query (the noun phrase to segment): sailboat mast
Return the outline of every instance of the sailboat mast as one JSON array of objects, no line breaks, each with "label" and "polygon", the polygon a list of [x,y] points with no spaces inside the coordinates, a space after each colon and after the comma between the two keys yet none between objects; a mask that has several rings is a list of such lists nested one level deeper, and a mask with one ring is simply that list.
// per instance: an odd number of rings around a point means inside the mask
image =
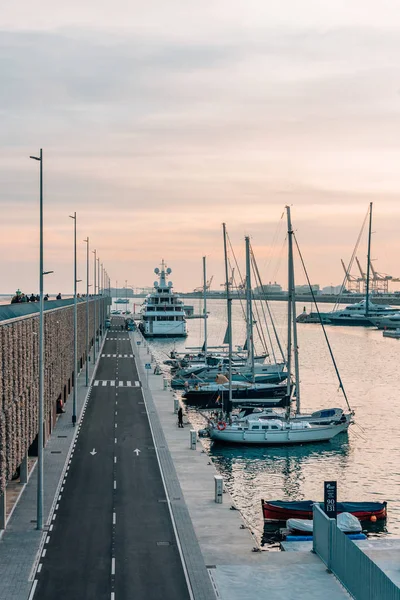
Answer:
[{"label": "sailboat mast", "polygon": [[253,331],[253,323],[252,300],[251,275],[250,258],[250,240],[248,236],[245,237],[246,253],[246,314],[247,320],[247,343],[248,357],[251,367],[251,378],[253,384],[255,380],[254,361]]},{"label": "sailboat mast", "polygon": [[292,265],[291,261],[292,243],[291,231],[290,210],[290,206],[286,207],[287,216],[288,238],[288,292],[287,323],[288,327],[287,336],[287,395],[289,399],[291,395],[291,366],[292,360],[291,356],[292,352],[292,320],[291,316],[292,306],[292,280],[291,271]]},{"label": "sailboat mast", "polygon": [[204,328],[204,350],[205,358],[207,359],[208,346],[207,333],[207,290],[206,267],[206,258],[204,255],[203,260],[203,306]]},{"label": "sailboat mast", "polygon": [[297,335],[296,308],[296,301],[295,278],[294,273],[293,250],[293,231],[291,221],[290,207],[288,207],[288,218],[289,252],[291,266],[290,270],[291,276],[291,293],[292,311],[293,343],[294,364],[295,370],[295,381],[296,403],[296,414],[300,414],[300,388],[299,365],[298,340]]},{"label": "sailboat mast", "polygon": [[371,246],[372,224],[372,208],[373,204],[371,201],[369,212],[369,224],[368,245],[367,260],[366,283],[366,309],[365,316],[368,317],[369,315],[369,298],[370,276],[370,272],[371,250]]},{"label": "sailboat mast", "polygon": [[226,225],[227,224],[223,223],[223,230],[224,252],[225,270],[226,286],[227,306],[228,328],[227,327],[229,350],[228,366],[229,386],[229,397],[228,406],[223,406],[224,412],[229,413],[232,406],[232,301],[230,291],[230,286],[228,270],[227,240],[226,228]]}]

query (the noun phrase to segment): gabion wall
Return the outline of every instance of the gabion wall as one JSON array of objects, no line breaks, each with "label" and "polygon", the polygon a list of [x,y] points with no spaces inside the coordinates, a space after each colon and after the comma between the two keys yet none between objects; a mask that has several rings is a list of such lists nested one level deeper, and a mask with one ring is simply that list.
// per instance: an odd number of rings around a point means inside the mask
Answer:
[{"label": "gabion wall", "polygon": [[[12,476],[22,461],[29,447],[35,439],[38,432],[39,356],[39,316],[30,316],[0,325],[0,494],[4,491],[6,483]],[[49,423],[55,413],[56,402],[59,397],[63,400],[65,387],[68,396],[68,380],[72,386],[74,366],[73,325],[73,306],[45,311],[44,330],[44,410],[45,432],[49,432]],[[77,307],[78,325],[78,361],[86,362],[86,302],[80,302]],[[93,344],[94,328],[94,309],[95,301],[91,300],[89,304],[89,344],[91,349]],[[99,306],[105,311],[107,299],[98,299],[97,304],[97,327],[99,324]]]}]

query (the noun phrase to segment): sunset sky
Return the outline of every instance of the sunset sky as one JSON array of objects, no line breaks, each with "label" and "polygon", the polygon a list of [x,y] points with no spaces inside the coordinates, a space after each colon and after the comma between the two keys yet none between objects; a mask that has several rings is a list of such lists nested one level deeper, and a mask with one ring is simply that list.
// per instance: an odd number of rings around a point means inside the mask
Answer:
[{"label": "sunset sky", "polygon": [[[251,235],[264,279],[285,282],[281,248],[285,229],[279,222],[286,203],[292,205],[292,218],[312,280],[322,285],[339,284],[343,275],[340,258],[348,262],[370,201],[374,202],[373,254],[376,269],[400,277],[400,72],[400,5],[394,0],[335,0],[230,1],[147,0],[81,1],[24,0],[3,4],[0,14],[0,119],[1,293],[20,288],[29,293],[38,289],[38,164],[28,159],[43,147],[45,176],[45,268],[56,272],[45,281],[49,292],[72,291],[73,224],[67,215],[78,212],[79,278],[85,279],[85,239],[87,235],[113,280],[143,287],[153,283],[153,270],[163,257],[172,269],[176,290],[188,291],[201,283],[201,256],[207,254],[209,275],[214,274],[215,288],[224,280],[221,224],[224,220],[242,261],[244,235]],[[357,255],[365,262],[365,243]],[[272,243],[278,227],[279,239]]]}]

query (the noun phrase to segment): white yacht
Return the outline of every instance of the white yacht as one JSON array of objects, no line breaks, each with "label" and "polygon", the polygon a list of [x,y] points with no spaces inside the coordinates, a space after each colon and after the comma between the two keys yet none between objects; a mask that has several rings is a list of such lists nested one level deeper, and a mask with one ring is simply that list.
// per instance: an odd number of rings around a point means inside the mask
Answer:
[{"label": "white yacht", "polygon": [[400,328],[400,312],[396,312],[389,315],[377,316],[370,319],[373,324],[379,329],[395,329]]},{"label": "white yacht", "polygon": [[154,272],[159,276],[159,281],[154,281],[154,291],[146,297],[141,309],[142,317],[142,321],[139,327],[145,337],[183,337],[187,336],[187,329],[184,305],[178,294],[173,292],[173,285],[171,281],[167,282],[167,277],[171,274],[171,269],[166,267],[163,259],[162,261],[161,270],[157,267]]},{"label": "white yacht", "polygon": [[[376,325],[375,320],[389,317],[399,311],[398,308],[385,305],[376,304],[369,300],[368,303],[368,317],[367,314],[365,299],[357,303],[348,305],[345,308],[329,312],[320,312],[321,319],[324,324],[337,325],[364,326]],[[297,317],[297,322],[302,323],[319,323],[319,316],[314,312],[308,313],[304,312]]]}]

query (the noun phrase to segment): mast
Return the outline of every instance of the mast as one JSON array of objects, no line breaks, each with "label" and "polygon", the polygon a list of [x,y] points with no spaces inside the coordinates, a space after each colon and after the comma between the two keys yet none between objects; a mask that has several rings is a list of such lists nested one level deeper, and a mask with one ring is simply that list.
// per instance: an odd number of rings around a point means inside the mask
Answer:
[{"label": "mast", "polygon": [[208,346],[207,343],[207,290],[206,267],[206,258],[204,255],[203,260],[203,305],[204,327],[204,349],[205,359],[207,359]]},{"label": "mast", "polygon": [[295,372],[296,410],[296,414],[300,414],[300,390],[299,367],[298,342],[297,333],[296,310],[296,304],[295,281],[294,273],[293,252],[293,231],[291,221],[290,207],[287,207],[288,215],[288,237],[289,259],[290,269],[289,267],[290,287],[290,295],[292,307],[291,308],[293,335],[293,348]]},{"label": "mast", "polygon": [[251,369],[251,378],[253,384],[255,382],[254,361],[253,332],[252,296],[251,281],[250,252],[250,239],[247,235],[245,238],[246,252],[246,310],[247,332],[247,340],[248,360],[250,361]]},{"label": "mast", "polygon": [[367,262],[366,285],[366,309],[365,316],[368,317],[369,315],[369,295],[370,275],[371,245],[372,223],[372,208],[373,204],[371,201],[369,212],[369,222],[368,245]]},{"label": "mast", "polygon": [[[291,274],[292,262],[292,238],[290,214],[290,206],[286,207],[287,216],[288,238],[288,296],[287,319],[288,330],[287,331],[287,396],[290,400],[291,394],[291,372],[292,356],[291,358],[292,350],[292,320],[291,316],[292,304],[292,278]],[[287,412],[290,413],[290,404]]]},{"label": "mast", "polygon": [[231,315],[232,307],[232,301],[230,293],[230,285],[228,271],[227,238],[226,228],[226,224],[223,222],[223,230],[224,252],[225,270],[226,286],[227,306],[228,328],[227,327],[229,350],[228,372],[229,378],[229,399],[226,407],[223,402],[223,410],[229,415],[232,405],[232,313]]}]

